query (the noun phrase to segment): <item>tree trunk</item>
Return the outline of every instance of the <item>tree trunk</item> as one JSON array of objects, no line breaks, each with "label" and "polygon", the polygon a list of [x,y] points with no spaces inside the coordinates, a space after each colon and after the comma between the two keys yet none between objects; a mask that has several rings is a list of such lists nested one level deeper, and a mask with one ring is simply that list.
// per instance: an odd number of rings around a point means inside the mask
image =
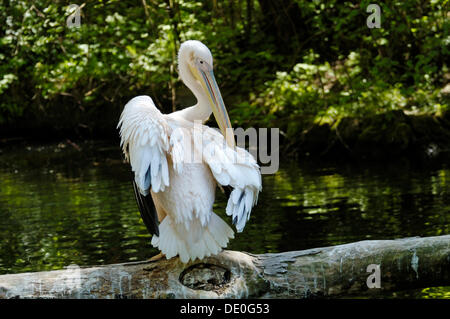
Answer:
[{"label": "tree trunk", "polygon": [[173,27],[173,31],[172,38],[173,36],[172,51],[172,59],[170,67],[170,74],[169,89],[171,92],[171,98],[172,112],[176,112],[176,89],[175,85],[176,85],[177,53],[180,41],[180,35],[178,29],[178,22],[176,16],[176,5],[174,0],[167,0],[166,2],[168,6],[168,11],[171,23]]},{"label": "tree trunk", "polygon": [[[4,275],[0,276],[0,298],[245,298],[282,298],[337,297],[368,294],[375,295],[383,292],[426,287],[450,285],[450,235],[421,238],[417,237],[392,240],[381,240],[363,241],[342,245],[298,251],[257,255],[234,251],[224,251],[218,255],[183,265],[178,258],[164,259],[154,262],[138,262],[81,268],[73,265],[64,270]],[[375,269],[378,264],[379,273]]]}]

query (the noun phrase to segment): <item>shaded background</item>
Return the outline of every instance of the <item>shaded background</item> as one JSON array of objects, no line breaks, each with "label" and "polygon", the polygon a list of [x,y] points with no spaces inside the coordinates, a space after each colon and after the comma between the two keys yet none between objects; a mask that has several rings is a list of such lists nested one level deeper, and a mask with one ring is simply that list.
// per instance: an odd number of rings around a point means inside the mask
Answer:
[{"label": "shaded background", "polygon": [[210,48],[215,59],[216,76],[235,126],[280,127],[293,145],[298,141],[303,130],[316,121],[335,123],[344,116],[365,116],[397,110],[413,113],[443,113],[448,107],[449,82],[448,57],[449,34],[448,1],[388,1],[381,4],[381,28],[369,29],[366,24],[368,1],[231,0],[219,1],[150,0],[136,1],[87,1],[81,9],[81,28],[66,27],[69,1],[2,1],[0,13],[1,28],[0,35],[0,123],[3,135],[30,135],[100,137],[116,137],[115,126],[123,105],[137,94],[150,94],[163,112],[169,112],[194,102],[178,78],[176,62],[177,51],[181,42],[190,39],[202,40]]}]

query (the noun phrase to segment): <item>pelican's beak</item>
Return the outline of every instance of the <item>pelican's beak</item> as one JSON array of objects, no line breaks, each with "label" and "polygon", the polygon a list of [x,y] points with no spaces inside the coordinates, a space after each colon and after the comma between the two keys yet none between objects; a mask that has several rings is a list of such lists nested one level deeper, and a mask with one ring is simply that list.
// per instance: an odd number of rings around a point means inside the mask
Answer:
[{"label": "pelican's beak", "polygon": [[194,73],[202,86],[205,92],[209,99],[214,116],[222,133],[225,137],[227,143],[229,147],[234,148],[235,146],[234,134],[229,117],[216,81],[214,75],[213,70],[205,70],[201,68],[194,68],[195,72]]}]

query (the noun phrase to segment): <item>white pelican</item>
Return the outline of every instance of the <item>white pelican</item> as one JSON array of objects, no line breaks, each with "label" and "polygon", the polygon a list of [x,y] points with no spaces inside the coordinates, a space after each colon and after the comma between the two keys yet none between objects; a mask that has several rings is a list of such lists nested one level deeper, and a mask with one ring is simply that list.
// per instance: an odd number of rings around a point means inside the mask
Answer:
[{"label": "white pelican", "polygon": [[[257,200],[258,194],[261,189],[261,176],[259,167],[254,158],[244,149],[235,146],[234,136],[228,115],[213,73],[213,59],[210,51],[202,42],[191,40],[181,44],[178,56],[178,67],[180,76],[185,85],[192,91],[198,101],[195,105],[170,114],[161,114],[149,96],[138,96],[129,101],[125,106],[119,122],[122,149],[134,173],[134,189],[141,216],[149,232],[153,235],[151,243],[161,251],[159,257],[165,255],[167,259],[178,255],[183,263],[219,253],[227,244],[230,238],[234,238],[234,232],[222,219],[213,212],[216,184],[224,186],[228,191],[229,197],[226,210],[238,232],[242,231]],[[209,117],[213,113],[222,133],[203,124]]]}]

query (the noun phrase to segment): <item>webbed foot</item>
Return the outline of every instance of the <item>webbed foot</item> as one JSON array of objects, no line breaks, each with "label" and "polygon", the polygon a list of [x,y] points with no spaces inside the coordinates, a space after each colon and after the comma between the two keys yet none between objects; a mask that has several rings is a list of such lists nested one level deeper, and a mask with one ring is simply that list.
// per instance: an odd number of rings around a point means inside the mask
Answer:
[{"label": "webbed foot", "polygon": [[155,262],[160,260],[166,256],[161,252],[160,253],[154,256],[149,259],[148,258],[148,262]]}]

